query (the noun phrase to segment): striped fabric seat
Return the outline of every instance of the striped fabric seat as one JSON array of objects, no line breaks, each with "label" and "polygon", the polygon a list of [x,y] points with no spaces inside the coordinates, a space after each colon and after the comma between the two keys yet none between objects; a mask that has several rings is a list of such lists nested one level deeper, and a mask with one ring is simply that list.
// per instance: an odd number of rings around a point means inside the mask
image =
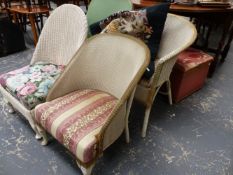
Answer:
[{"label": "striped fabric seat", "polygon": [[45,128],[48,132],[68,149],[81,161],[87,163],[93,159],[95,154],[95,146],[96,140],[95,135],[99,132],[103,125],[110,115],[118,100],[113,96],[104,92],[95,90],[78,90],[67,95],[56,99],[50,102],[39,105],[35,108],[35,118],[38,124]]}]

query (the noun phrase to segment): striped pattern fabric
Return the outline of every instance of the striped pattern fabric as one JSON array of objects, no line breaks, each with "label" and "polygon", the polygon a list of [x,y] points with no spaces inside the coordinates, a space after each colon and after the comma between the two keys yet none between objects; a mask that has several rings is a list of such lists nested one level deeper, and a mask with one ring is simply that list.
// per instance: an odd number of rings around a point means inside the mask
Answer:
[{"label": "striped pattern fabric", "polygon": [[100,130],[103,125],[110,115],[114,108],[118,100],[111,95],[101,91],[93,90],[78,90],[67,95],[63,97],[58,98],[50,102],[39,105],[35,108],[35,118],[38,123],[44,128],[55,138],[74,154],[79,160],[85,163],[89,162],[94,158],[95,152],[95,146],[96,140],[95,136]]}]

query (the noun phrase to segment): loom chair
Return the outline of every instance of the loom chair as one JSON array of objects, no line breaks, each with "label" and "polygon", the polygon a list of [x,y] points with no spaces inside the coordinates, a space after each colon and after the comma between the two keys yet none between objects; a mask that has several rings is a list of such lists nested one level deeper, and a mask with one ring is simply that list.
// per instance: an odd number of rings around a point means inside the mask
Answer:
[{"label": "loom chair", "polygon": [[176,56],[181,52],[187,48],[195,41],[197,34],[195,26],[191,22],[180,16],[175,15],[171,14],[168,14],[165,24],[164,30],[162,36],[159,51],[157,57],[158,57],[155,63],[155,71],[152,77],[148,80],[142,79],[137,87],[135,94],[135,99],[141,102],[145,107],[144,122],[143,120],[142,134],[141,132],[142,137],[145,137],[149,119],[150,114],[153,103],[157,94],[158,94],[160,87],[164,84],[166,84],[167,90],[166,95],[168,95],[169,103],[172,104],[172,100],[171,87],[169,78],[173,67],[176,61]]},{"label": "loom chair", "polygon": [[[34,52],[31,60],[30,65],[33,65],[38,62],[42,61],[59,65],[65,65],[69,62],[80,47],[83,43],[86,38],[87,34],[87,22],[86,17],[82,9],[74,5],[67,4],[59,7],[52,13],[46,22],[41,34],[37,45]],[[16,110],[20,112],[28,121],[32,129],[35,131],[37,140],[41,138],[41,137],[35,126],[35,123],[32,116],[34,109],[30,110],[23,105],[18,99],[2,86],[0,82],[0,91],[9,107],[9,112],[12,113]],[[66,19],[73,19],[69,20]]]},{"label": "loom chair", "polygon": [[[35,109],[35,119],[37,122],[37,126],[43,136],[44,145],[48,142],[46,132],[48,132],[75,155],[77,163],[84,175],[90,175],[97,159],[107,147],[111,145],[122,133],[125,129],[126,141],[129,142],[128,121],[128,117],[136,86],[149,63],[149,50],[143,42],[133,37],[121,34],[101,34],[93,36],[87,40],[69,64],[66,70],[59,78],[49,93],[46,103],[38,105]],[[99,108],[99,105],[102,105],[103,99],[91,100],[99,94],[110,96],[116,100],[115,105],[111,108],[111,112],[105,115],[106,119],[100,124],[102,113],[97,113],[103,111],[108,107]],[[92,117],[98,114],[95,119]],[[94,127],[93,124],[100,125]]]}]

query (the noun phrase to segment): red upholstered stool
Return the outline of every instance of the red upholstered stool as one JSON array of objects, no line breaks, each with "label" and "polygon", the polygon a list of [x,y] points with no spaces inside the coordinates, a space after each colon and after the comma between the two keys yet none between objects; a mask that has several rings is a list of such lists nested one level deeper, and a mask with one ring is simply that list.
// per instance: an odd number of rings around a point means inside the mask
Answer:
[{"label": "red upholstered stool", "polygon": [[176,63],[174,67],[170,78],[171,80],[171,84],[173,99],[174,102],[178,102],[184,98],[190,95],[194,92],[200,89],[203,85],[207,76],[210,64],[213,59],[213,57],[207,54],[200,50],[190,48],[178,54],[178,58]]}]

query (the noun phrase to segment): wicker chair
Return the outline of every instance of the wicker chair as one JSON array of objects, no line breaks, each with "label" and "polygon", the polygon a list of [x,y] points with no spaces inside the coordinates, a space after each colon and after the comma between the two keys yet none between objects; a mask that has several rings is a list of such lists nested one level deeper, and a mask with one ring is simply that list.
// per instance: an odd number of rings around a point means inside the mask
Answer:
[{"label": "wicker chair", "polygon": [[120,34],[100,34],[88,39],[75,56],[75,58],[70,62],[65,71],[59,78],[49,93],[46,103],[38,105],[35,109],[35,119],[38,124],[38,128],[43,136],[45,145],[47,142],[47,138],[43,129],[47,131],[75,155],[78,165],[81,169],[84,175],[90,175],[95,162],[99,155],[118,138],[125,129],[127,142],[129,141],[128,128],[128,116],[136,86],[147,66],[149,62],[149,50],[143,42],[133,37]]},{"label": "wicker chair", "polygon": [[87,17],[88,23],[89,26],[94,23],[106,18],[110,15],[116,12],[124,10],[132,10],[132,4],[130,0],[92,0],[89,5],[87,13]]},{"label": "wicker chair", "polygon": [[169,98],[169,103],[172,104],[172,99],[171,92],[169,76],[176,61],[176,55],[191,45],[195,40],[197,34],[194,25],[190,22],[182,17],[176,15],[168,14],[163,33],[161,41],[160,48],[157,61],[155,63],[155,71],[153,75],[150,80],[141,80],[138,86],[135,94],[135,98],[144,104],[146,108],[145,113],[143,126],[142,133],[142,137],[145,137],[149,118],[151,109],[155,98],[161,86],[165,83],[167,87],[167,94]]},{"label": "wicker chair", "polygon": [[[34,52],[30,65],[43,61],[49,63],[57,65],[66,65],[71,59],[83,43],[86,38],[87,34],[87,22],[86,17],[82,9],[74,5],[64,5],[57,8],[47,20],[40,37],[37,45]],[[32,117],[33,109],[28,109],[11,93],[0,83],[0,92],[2,93],[3,97],[8,104],[10,109],[9,112],[13,113],[15,109],[20,112],[29,122],[32,128],[36,133],[36,137],[37,139],[41,138],[36,129],[34,121]],[[8,75],[8,73],[1,75],[1,77]],[[66,20],[71,19],[73,20]]]}]

